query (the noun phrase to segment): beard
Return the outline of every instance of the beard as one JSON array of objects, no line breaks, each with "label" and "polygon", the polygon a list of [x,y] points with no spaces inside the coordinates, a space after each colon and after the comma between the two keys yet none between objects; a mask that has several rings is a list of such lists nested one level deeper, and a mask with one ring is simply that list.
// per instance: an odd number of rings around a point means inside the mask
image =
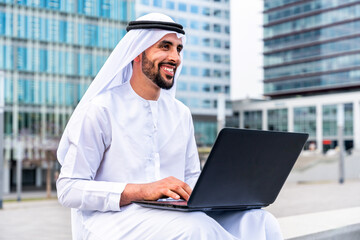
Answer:
[{"label": "beard", "polygon": [[[168,90],[172,88],[174,84],[174,77],[172,76],[166,75],[167,80],[163,78],[160,73],[160,67],[162,64],[166,64],[175,66],[175,64],[166,62],[168,63],[162,62],[164,63],[159,63],[158,67],[156,70],[154,62],[151,62],[146,56],[145,52],[143,52],[142,55],[142,70],[145,76],[148,78],[160,88],[163,89]],[[166,81],[168,80],[172,80],[170,81]],[[174,73],[175,75],[175,70]]]}]

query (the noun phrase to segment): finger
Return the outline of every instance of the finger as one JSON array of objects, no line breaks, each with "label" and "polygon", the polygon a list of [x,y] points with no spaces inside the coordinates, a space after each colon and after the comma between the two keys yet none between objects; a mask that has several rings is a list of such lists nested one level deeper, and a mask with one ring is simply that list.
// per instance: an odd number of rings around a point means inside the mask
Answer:
[{"label": "finger", "polygon": [[185,185],[184,184],[183,189],[189,194],[187,195],[191,195],[192,191],[192,189],[188,184],[184,183]]},{"label": "finger", "polygon": [[179,195],[181,198],[187,201],[188,200],[190,195],[188,194],[186,190],[181,187],[183,186],[176,185],[172,185],[170,189],[172,191]]},{"label": "finger", "polygon": [[175,179],[177,183],[177,185],[181,186],[187,193],[189,195],[191,195],[192,191],[191,187],[187,184],[184,182],[180,180],[175,178]]},{"label": "finger", "polygon": [[177,193],[169,189],[165,189],[167,190],[164,190],[162,194],[167,197],[168,197],[178,200],[181,198]]}]

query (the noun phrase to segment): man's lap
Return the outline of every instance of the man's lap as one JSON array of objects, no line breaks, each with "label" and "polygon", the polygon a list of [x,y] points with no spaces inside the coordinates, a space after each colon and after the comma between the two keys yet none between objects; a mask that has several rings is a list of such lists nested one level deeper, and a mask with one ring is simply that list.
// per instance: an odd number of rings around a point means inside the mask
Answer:
[{"label": "man's lap", "polygon": [[[160,210],[131,205],[120,212],[107,212],[105,213],[97,212],[85,220],[83,225],[87,236],[97,236],[93,239],[250,239],[246,237],[253,232],[257,233],[256,237],[261,235],[261,238],[251,238],[254,239],[266,239],[266,234],[258,232],[264,232],[265,226],[265,221],[268,217],[266,211],[262,210],[258,210],[231,212],[222,212],[206,214],[202,212],[183,212]],[[235,234],[236,238],[231,233]]]}]

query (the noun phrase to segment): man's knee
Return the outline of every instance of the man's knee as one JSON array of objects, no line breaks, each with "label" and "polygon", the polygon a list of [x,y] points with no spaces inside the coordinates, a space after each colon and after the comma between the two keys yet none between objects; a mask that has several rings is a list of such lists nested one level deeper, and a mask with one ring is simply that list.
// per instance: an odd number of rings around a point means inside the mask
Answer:
[{"label": "man's knee", "polygon": [[256,209],[258,210],[253,210],[249,211],[249,214],[252,215],[257,218],[262,220],[264,227],[266,238],[267,239],[283,239],[281,230],[278,222],[276,218],[269,212],[265,210],[261,209]]},{"label": "man's knee", "polygon": [[194,212],[196,213],[186,214],[179,224],[181,227],[181,235],[185,237],[185,239],[213,239],[214,235],[218,237],[215,239],[231,239],[229,233],[219,224],[213,219],[205,214],[201,212]]}]

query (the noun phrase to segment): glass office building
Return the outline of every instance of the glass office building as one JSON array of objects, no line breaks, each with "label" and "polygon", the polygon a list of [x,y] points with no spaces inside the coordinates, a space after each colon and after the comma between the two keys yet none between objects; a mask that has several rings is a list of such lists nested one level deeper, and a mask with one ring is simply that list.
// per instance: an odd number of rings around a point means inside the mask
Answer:
[{"label": "glass office building", "polygon": [[264,57],[263,61],[264,73],[264,95],[268,98],[264,100],[245,100],[235,101],[233,110],[239,115],[239,126],[245,128],[281,131],[309,132],[309,143],[315,144],[318,150],[323,152],[338,145],[338,126],[343,118],[343,138],[346,149],[355,149],[360,150],[360,0],[264,0],[264,23],[263,27],[264,39]]},{"label": "glass office building", "polygon": [[64,128],[73,110],[114,47],[126,32],[125,28],[129,20],[135,18],[134,2],[123,0],[83,0],[79,1],[71,0],[0,0],[0,69],[4,76],[4,88],[5,100],[4,119],[5,149],[5,193],[15,186],[16,179],[15,162],[21,153],[23,162],[23,184],[40,186],[44,183],[43,164],[40,162],[46,158],[44,149],[55,148]]},{"label": "glass office building", "polygon": [[264,0],[264,94],[273,98],[298,94],[302,95],[332,91],[342,91],[346,89],[360,88],[360,0],[313,0],[309,1],[293,0]]}]

